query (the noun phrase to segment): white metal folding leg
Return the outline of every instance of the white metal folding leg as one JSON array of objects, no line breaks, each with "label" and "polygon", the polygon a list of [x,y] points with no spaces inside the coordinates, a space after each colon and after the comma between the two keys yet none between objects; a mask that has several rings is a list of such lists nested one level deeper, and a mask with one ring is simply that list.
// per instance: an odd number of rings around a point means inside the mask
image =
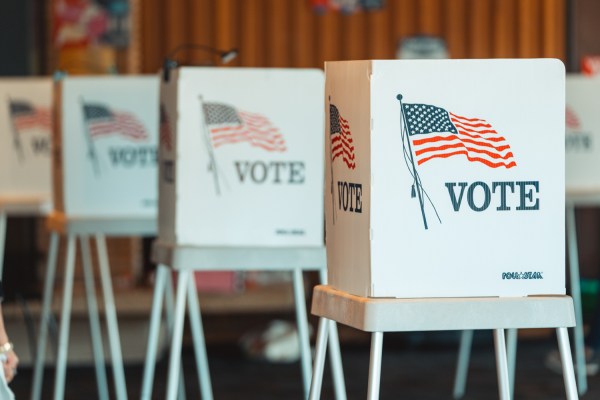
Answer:
[{"label": "white metal folding leg", "polygon": [[517,329],[506,329],[506,348],[508,368],[508,375],[510,391],[510,398],[513,399],[514,398],[515,376],[516,378],[515,370],[516,372],[516,359],[518,339]]},{"label": "white metal folding leg", "polygon": [[[382,350],[383,340],[383,332],[372,332],[368,384],[367,400],[377,400],[379,397],[381,373]],[[325,318],[320,318],[316,346],[314,373],[310,391],[309,400],[318,400],[320,396],[325,355],[327,343],[328,327],[329,321]],[[499,388],[499,396],[501,400],[510,400],[510,393],[506,352],[504,337],[504,332],[501,328],[494,330],[494,337]]]},{"label": "white metal folding leg", "polygon": [[96,299],[95,286],[88,236],[81,236],[80,239],[85,288],[87,304],[89,315],[91,341],[95,365],[96,375],[96,379],[98,387],[100,399],[108,399],[108,385],[105,368],[104,355],[101,330]]},{"label": "white metal folding leg", "polygon": [[569,266],[571,289],[571,293],[574,303],[576,320],[577,324],[574,328],[574,340],[575,360],[577,372],[577,385],[579,389],[579,393],[582,395],[587,392],[587,380],[585,362],[585,349],[583,328],[582,305],[581,298],[580,279],[576,225],[575,208],[574,204],[567,203],[566,210],[567,243],[569,262]]},{"label": "white metal folding leg", "polygon": [[510,388],[508,374],[508,367],[504,334],[504,329],[494,329],[494,341],[496,358],[498,382],[499,398],[502,400],[510,400]]},{"label": "white metal folding leg", "polygon": [[[296,315],[301,352],[301,361],[305,398],[309,397],[311,374],[312,376],[312,359],[310,347],[310,338],[305,301],[303,276],[300,267],[293,270],[293,284]],[[201,314],[195,286],[190,278],[188,292],[189,316],[191,324],[200,384],[200,388],[203,399],[212,399],[212,391],[204,336],[200,318]],[[332,344],[331,361],[338,366],[333,368],[336,385],[336,395],[338,400],[345,399],[345,387],[343,379],[343,372],[341,366],[341,359],[337,337],[337,330],[333,322],[333,329],[330,328],[329,340]]]},{"label": "white metal folding leg", "polygon": [[[565,296],[538,296],[507,298],[440,298],[418,299],[377,299],[355,296],[325,285],[318,285],[313,292],[312,313],[320,317],[313,376],[309,400],[319,400],[322,381],[323,367],[327,340],[328,320],[336,321],[363,331],[373,333],[368,399],[377,399],[379,391],[380,350],[382,339],[376,335],[385,332],[431,331],[444,330],[487,329],[494,330],[494,338],[500,399],[506,400],[511,398],[511,391],[504,328],[508,330],[516,338],[516,328],[557,328],[566,390],[568,399],[578,399],[566,327],[575,326],[575,321],[572,298]],[[463,336],[467,344],[463,348],[470,349],[471,338]],[[463,356],[468,358],[468,353]]]},{"label": "white metal folding leg", "polygon": [[[173,287],[170,272],[166,275],[165,286],[165,304],[167,328],[167,336],[166,341],[167,345],[169,344],[173,334],[174,318],[173,314],[174,310],[174,302]],[[180,366],[178,398],[180,400],[186,400],[185,383],[183,369],[183,365],[181,362]]]},{"label": "white metal folding leg", "polygon": [[69,341],[69,336],[70,320],[72,301],[73,284],[75,260],[75,235],[69,234],[67,240],[66,262],[64,279],[63,300],[60,323],[58,349],[56,364],[56,369],[54,393],[54,399],[59,400],[64,398],[64,394],[66,373],[66,365]]},{"label": "white metal folding leg", "polygon": [[[173,325],[173,310],[174,306],[172,288],[171,269],[159,263],[156,270],[153,298],[149,325],[148,342],[142,382],[141,396],[141,400],[150,400],[152,397],[152,393],[155,369],[157,358],[157,353],[162,311],[163,307],[163,299],[165,302],[165,317],[167,325],[166,343],[170,343],[172,337]],[[178,396],[179,400],[185,400],[185,390],[184,379],[181,366]]]},{"label": "white metal folding leg", "polygon": [[[371,353],[369,371],[368,400],[375,400],[379,399],[379,386],[381,379],[381,362],[383,342],[383,332],[373,332],[371,338]],[[498,391],[501,400],[510,400],[510,389],[508,379],[508,366],[506,358],[506,348],[504,342],[504,329],[494,329],[494,340],[496,355],[496,369],[498,377]]]},{"label": "white metal folding leg", "polygon": [[563,370],[563,376],[567,397],[568,400],[573,400],[578,399],[578,394],[573,367],[573,363],[567,328],[561,327],[556,329],[557,333],[557,337]]},{"label": "white metal folding leg", "polygon": [[[303,276],[301,268],[295,268],[292,273],[296,316],[300,346],[301,362],[305,398],[309,397],[310,381],[312,373],[312,361],[310,346],[310,336],[305,301]],[[194,342],[201,391],[203,399],[212,399],[212,391],[208,366],[203,329],[201,325],[200,310],[198,303],[196,290],[192,280],[190,278],[188,292],[189,314]],[[330,333],[329,338],[333,343],[332,360],[336,359],[338,368],[334,368],[334,379],[338,384],[336,389],[340,389],[339,384],[341,380],[341,390],[336,390],[338,400],[345,399],[345,392],[339,347],[339,343],[337,339],[337,331],[333,325],[335,337],[334,339]]]},{"label": "white metal folding leg", "polygon": [[312,359],[310,347],[309,331],[305,301],[303,275],[301,268],[295,268],[292,273],[293,275],[293,286],[298,334],[299,338],[302,374],[303,378],[304,398],[308,397],[312,372]]},{"label": "white metal folding leg", "polygon": [[[189,279],[187,289],[189,312],[188,314],[190,322],[197,368],[198,378],[200,385],[200,392],[203,399],[213,399],[212,386],[210,377],[204,332],[201,317],[200,307],[194,279]],[[191,278],[195,274],[192,271]]]},{"label": "white metal folding leg", "polygon": [[[332,379],[336,400],[346,400],[346,389],[341,354],[337,324],[335,321],[330,320],[328,323],[328,334],[324,337],[328,337],[329,354],[329,358],[331,366]],[[327,284],[327,268],[322,268],[319,272],[320,284],[324,285]]]},{"label": "white metal folding leg", "polygon": [[[182,327],[186,304],[190,304],[189,314],[195,347],[196,361],[199,367],[199,377],[202,393],[211,392],[203,397],[212,398],[212,391],[210,387],[210,377],[201,322],[201,313],[194,285],[189,282],[193,273],[202,270],[219,270],[224,267],[230,270],[256,270],[275,271],[288,270],[292,272],[297,321],[301,352],[301,364],[305,394],[305,399],[309,392],[312,366],[311,362],[310,339],[304,293],[303,270],[319,270],[324,281],[325,275],[325,254],[323,248],[295,248],[291,249],[253,248],[209,248],[165,245],[158,242],[153,246],[153,258],[160,265],[167,265],[179,272],[179,280],[190,286],[189,293],[183,294],[178,283],[174,315],[173,333],[171,337],[171,349],[167,388],[167,398],[172,398],[177,392],[174,379],[181,375],[172,362],[180,362],[181,340],[177,338]],[[160,320],[160,299],[161,293],[157,291],[160,287],[162,280],[157,278],[151,316],[149,340],[142,390],[143,399],[152,397],[152,380],[156,358],[155,348]],[[332,350],[330,354],[337,400],[346,400],[344,380],[336,325],[332,322],[329,339]],[[198,304],[197,313],[192,309]],[[189,272],[189,266],[197,266]]]},{"label": "white metal folding leg", "polygon": [[[113,369],[116,397],[122,400],[127,399],[126,387],[115,306],[105,241],[103,235],[97,235],[96,239],[107,326]],[[55,400],[64,398],[66,376],[66,365],[68,350],[76,249],[76,234],[68,234],[62,308],[59,335],[54,394]],[[105,369],[104,354],[102,343],[102,336],[98,313],[89,240],[84,234],[81,238],[82,259],[84,279],[90,324],[91,337],[99,395],[99,399],[108,399],[108,386]],[[59,232],[52,232],[51,236],[48,263],[45,281],[43,305],[38,342],[37,356],[35,362],[32,393],[31,400],[40,400],[43,377],[43,372],[50,316],[59,240]]]},{"label": "white metal folding leg", "polygon": [[472,330],[462,330],[460,336],[459,353],[455,375],[453,395],[453,399],[459,399],[464,396],[469,363],[474,331]]},{"label": "white metal folding leg", "polygon": [[367,400],[375,400],[379,399],[381,368],[382,355],[383,337],[383,332],[373,332],[371,335],[371,344],[370,355],[369,374],[368,383]]},{"label": "white metal folding leg", "polygon": [[103,234],[96,234],[96,241],[99,264],[100,275],[103,293],[106,321],[111,355],[113,375],[117,399],[123,400],[127,399],[127,395],[125,378],[120,340],[117,317],[109,265],[107,248],[105,239]]},{"label": "white metal folding leg", "polygon": [[[186,303],[186,295],[188,290],[188,286],[192,272],[189,270],[181,270],[178,275],[177,284],[177,288],[174,311],[174,318],[169,361],[166,398],[168,400],[174,400],[177,396],[181,357],[182,340]],[[213,400],[211,397],[203,400]]]},{"label": "white metal folding leg", "polygon": [[152,304],[149,325],[147,350],[146,354],[142,384],[141,396],[141,400],[148,400],[151,398],[153,381],[157,356],[157,351],[161,318],[162,305],[169,272],[169,268],[159,264],[156,270]]},{"label": "white metal folding leg", "polygon": [[[585,347],[583,327],[582,305],[581,294],[576,224],[575,209],[574,204],[567,204],[566,213],[567,242],[569,262],[569,274],[571,289],[571,295],[573,300],[577,325],[573,328],[574,338],[575,363],[577,374],[577,385],[580,395],[587,393],[587,381],[585,355]],[[459,399],[464,395],[468,370],[469,358],[472,336],[472,331],[463,331],[461,335],[461,339],[453,394],[455,399]],[[516,330],[509,334],[507,343],[508,349],[509,372],[511,391],[511,398],[514,391],[514,386],[516,351],[517,344],[516,335]]]},{"label": "white metal folding leg", "polygon": [[316,400],[320,398],[324,368],[325,357],[327,346],[327,338],[329,334],[328,330],[329,326],[329,320],[321,317],[319,321],[315,347],[315,353],[313,375],[311,382],[311,386],[309,394],[309,400]]},{"label": "white metal folding leg", "polygon": [[41,392],[43,377],[43,372],[46,349],[48,331],[48,327],[50,322],[50,309],[53,295],[58,247],[60,235],[56,232],[52,232],[50,238],[50,243],[44,285],[43,300],[35,362],[33,377],[31,400],[39,400],[41,396]]},{"label": "white metal folding leg", "polygon": [[[458,358],[454,382],[453,399],[459,399],[464,396],[468,371],[474,330],[463,330],[461,332]],[[516,359],[517,337],[517,329],[507,329],[506,346],[509,386],[509,397],[513,399]]]}]

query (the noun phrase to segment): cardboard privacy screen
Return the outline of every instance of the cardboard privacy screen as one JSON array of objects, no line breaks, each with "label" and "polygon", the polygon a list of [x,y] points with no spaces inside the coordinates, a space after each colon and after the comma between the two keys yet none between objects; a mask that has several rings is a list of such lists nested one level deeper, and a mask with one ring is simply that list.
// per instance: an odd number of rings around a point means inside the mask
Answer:
[{"label": "cardboard privacy screen", "polygon": [[71,216],[126,217],[155,217],[157,212],[157,192],[158,98],[158,77],[144,76],[128,76],[124,77],[67,77],[58,82],[56,90],[57,124],[54,140],[54,174],[55,202],[57,210]]},{"label": "cardboard privacy screen", "polygon": [[22,199],[26,201],[37,200],[46,204],[50,209],[51,197],[51,141],[52,119],[52,92],[53,84],[51,78],[33,78],[11,79],[0,79],[0,197],[5,197],[17,200]]},{"label": "cardboard privacy screen", "polygon": [[323,101],[324,77],[320,70],[227,68],[182,68],[171,71],[169,80],[161,83],[159,234],[161,242],[183,245],[225,246],[323,246],[323,128],[324,124]]},{"label": "cardboard privacy screen", "polygon": [[572,192],[595,192],[600,193],[600,111],[600,79],[588,77],[581,75],[567,75],[566,82],[566,185],[567,193]]},{"label": "cardboard privacy screen", "polygon": [[326,63],[326,132],[325,205],[329,284],[356,295],[378,297],[406,297],[520,296],[532,294],[561,294],[565,293],[564,219],[564,67],[558,60],[532,60],[359,61]]}]

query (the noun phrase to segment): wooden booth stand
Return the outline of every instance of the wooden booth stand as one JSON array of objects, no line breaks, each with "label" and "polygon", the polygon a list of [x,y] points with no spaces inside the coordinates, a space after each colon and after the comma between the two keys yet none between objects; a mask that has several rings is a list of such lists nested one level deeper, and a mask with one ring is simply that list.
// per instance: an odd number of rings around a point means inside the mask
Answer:
[{"label": "wooden booth stand", "polygon": [[[314,291],[312,310],[320,319],[310,400],[319,398],[328,321],[337,321],[372,334],[368,400],[379,398],[383,332],[492,329],[494,333],[500,399],[511,399],[504,330],[522,328],[557,328],[567,397],[572,400],[578,397],[566,327],[575,326],[572,298],[565,296],[564,257],[564,66],[557,60],[438,60],[434,61],[367,61],[326,63],[327,128],[330,135],[326,140],[326,187],[343,189],[326,191],[325,200],[329,286],[317,286]],[[336,152],[339,138],[345,139],[344,153]]]},{"label": "wooden booth stand", "polygon": [[[142,390],[142,399],[151,399],[162,303],[171,270],[178,271],[173,319],[166,399],[174,399],[178,394],[183,326],[187,304],[202,398],[208,400],[213,398],[199,307],[192,271],[211,270],[243,270],[290,271],[293,275],[293,286],[301,354],[301,364],[305,394],[308,395],[311,372],[311,358],[302,271],[319,271],[324,282],[326,266],[322,219],[323,167],[322,139],[323,135],[323,73],[317,70],[209,68],[183,68],[167,70],[161,83],[161,105],[159,193],[159,237],[153,248],[153,258],[159,264],[154,293],[147,355]],[[345,399],[344,384],[336,330],[332,324],[330,340],[334,353],[332,360],[337,399]]]},{"label": "wooden booth stand", "polygon": [[4,107],[0,108],[0,280],[3,270],[7,218],[13,216],[45,216],[51,208],[51,150],[50,146],[52,121],[52,81],[49,77],[48,78],[0,79],[0,96],[7,101]]},{"label": "wooden booth stand", "polygon": [[115,386],[116,399],[126,399],[127,395],[117,318],[112,287],[108,254],[105,241],[105,236],[118,236],[155,235],[157,206],[156,157],[158,138],[158,78],[147,76],[123,77],[65,77],[56,83],[55,92],[56,121],[53,144],[54,156],[54,210],[47,219],[47,226],[51,234],[32,392],[32,399],[39,399],[41,395],[43,369],[56,268],[59,238],[66,235],[66,255],[54,392],[54,399],[64,398],[77,239],[80,240],[84,280],[97,382],[100,399],[109,399],[101,331],[97,305],[89,237],[95,237]]}]

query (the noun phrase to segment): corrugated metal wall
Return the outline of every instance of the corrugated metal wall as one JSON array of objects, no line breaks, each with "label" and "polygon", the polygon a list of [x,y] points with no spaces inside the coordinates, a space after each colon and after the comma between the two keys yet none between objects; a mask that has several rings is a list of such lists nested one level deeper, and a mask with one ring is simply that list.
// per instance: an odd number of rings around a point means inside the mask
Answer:
[{"label": "corrugated metal wall", "polygon": [[[180,45],[188,43],[207,45],[221,49],[238,48],[240,52],[239,58],[231,65],[265,67],[323,67],[323,61],[376,58],[394,58],[398,41],[407,35],[423,34],[439,35],[446,40],[452,58],[525,57],[556,57],[565,60],[566,16],[566,0],[386,0],[384,8],[378,11],[361,12],[350,15],[335,13],[319,15],[312,11],[307,0],[145,0],[140,2],[141,33],[140,63],[142,72],[156,72],[160,67],[164,56]],[[201,52],[189,52],[176,56],[179,60],[192,64],[206,63],[211,58]]]}]

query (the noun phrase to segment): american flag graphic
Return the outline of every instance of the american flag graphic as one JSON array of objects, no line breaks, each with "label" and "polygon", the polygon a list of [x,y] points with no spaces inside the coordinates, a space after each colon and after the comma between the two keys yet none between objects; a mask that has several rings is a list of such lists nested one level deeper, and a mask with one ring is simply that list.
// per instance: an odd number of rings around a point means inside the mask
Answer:
[{"label": "american flag graphic", "polygon": [[162,103],[160,106],[160,116],[159,137],[160,145],[170,151],[172,148],[172,135],[169,118],[165,108]]},{"label": "american flag graphic", "polygon": [[126,112],[120,112],[112,111],[106,106],[102,104],[92,103],[88,103],[83,105],[84,118],[89,130],[90,136],[94,138],[107,136],[113,134],[119,134],[129,139],[137,141],[146,139],[148,136],[146,129],[141,123],[133,114]]},{"label": "american flag graphic", "polygon": [[332,162],[337,158],[340,157],[349,169],[355,169],[356,167],[353,141],[348,121],[341,116],[338,109],[335,105],[330,104],[330,131]]},{"label": "american flag graphic", "polygon": [[491,168],[498,168],[503,167],[508,169],[516,166],[513,153],[505,138],[497,133],[495,129],[483,119],[463,117],[436,106],[423,104],[403,104],[403,110],[409,135],[411,136],[415,154],[418,165],[436,158],[446,158],[458,155],[464,155],[469,161],[482,163]]},{"label": "american flag graphic", "polygon": [[580,122],[578,117],[574,111],[568,106],[566,108],[566,128],[571,130],[575,130],[580,128]]},{"label": "american flag graphic", "polygon": [[212,142],[214,148],[227,144],[246,142],[252,146],[261,148],[268,151],[275,152],[282,152],[286,151],[286,144],[282,134],[271,122],[268,118],[262,115],[238,110],[231,106],[226,104],[209,102],[203,104],[203,108],[206,124],[209,129]]},{"label": "american flag graphic", "polygon": [[52,126],[52,115],[50,109],[46,108],[33,106],[30,102],[24,101],[10,101],[9,108],[10,106],[10,116],[17,131],[21,131],[36,128],[40,128],[46,130],[50,130]]}]

